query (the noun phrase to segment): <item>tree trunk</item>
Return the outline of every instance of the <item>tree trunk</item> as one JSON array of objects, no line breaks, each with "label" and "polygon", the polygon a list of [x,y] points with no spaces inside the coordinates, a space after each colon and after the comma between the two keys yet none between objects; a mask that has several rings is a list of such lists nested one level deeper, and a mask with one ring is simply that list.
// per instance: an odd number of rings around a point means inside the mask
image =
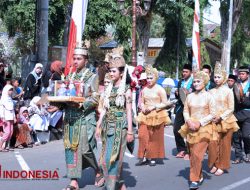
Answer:
[{"label": "tree trunk", "polygon": [[[221,0],[220,14],[221,16],[221,41],[222,45],[221,58],[221,63],[224,68],[226,68],[226,60],[228,49],[232,47],[227,47],[227,43],[229,39],[228,32],[229,13],[229,6],[228,1],[224,0]],[[242,11],[242,1],[244,0],[234,0],[233,11],[232,30],[232,37],[237,27],[239,21],[240,15]]]},{"label": "tree trunk", "polygon": [[70,25],[71,16],[72,10],[72,3],[69,3],[67,6],[66,16],[65,23],[65,28],[63,36],[63,46],[65,46],[65,48],[68,44],[69,29]]},{"label": "tree trunk", "polygon": [[150,10],[147,15],[143,16],[137,18],[137,26],[138,44],[138,51],[143,52],[144,52],[144,57],[146,63],[147,54],[148,46],[150,35],[150,28],[152,21],[152,13]]}]

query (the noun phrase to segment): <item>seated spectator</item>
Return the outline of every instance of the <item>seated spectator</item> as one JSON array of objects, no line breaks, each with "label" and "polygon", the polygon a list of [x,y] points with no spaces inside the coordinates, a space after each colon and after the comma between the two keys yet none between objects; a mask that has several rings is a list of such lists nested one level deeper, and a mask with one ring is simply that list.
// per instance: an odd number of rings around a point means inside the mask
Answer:
[{"label": "seated spectator", "polygon": [[31,132],[33,131],[31,127],[29,125],[29,119],[28,108],[23,106],[24,107],[21,107],[18,115],[17,120],[18,121],[16,126],[14,129],[14,135],[16,139],[15,146],[17,148],[23,149],[25,147],[32,147],[32,143]]},{"label": "seated spectator", "polygon": [[32,72],[30,72],[25,82],[24,89],[24,95],[25,105],[28,106],[29,106],[29,103],[32,98],[39,95],[41,90],[41,80],[43,65],[41,63],[37,63],[35,66],[35,67]]},{"label": "seated spectator", "polygon": [[60,106],[54,105],[50,105],[47,109],[47,110],[50,114],[49,130],[51,131],[57,140],[59,140],[62,136],[62,135],[63,129],[62,131],[63,119],[62,121],[63,115],[62,108]]},{"label": "seated spectator", "polygon": [[37,134],[37,142],[45,143],[49,141],[49,134],[48,130],[49,122],[49,114],[44,105],[40,103],[41,97],[37,96],[36,96],[31,100],[30,105],[28,108],[29,115],[30,117],[30,126]]},{"label": "seated spectator", "polygon": [[17,79],[12,79],[11,84],[13,87],[12,99],[14,100],[15,104],[18,109],[22,106],[24,105],[23,98],[24,91],[23,90],[19,85],[20,85],[19,82],[19,80]]}]

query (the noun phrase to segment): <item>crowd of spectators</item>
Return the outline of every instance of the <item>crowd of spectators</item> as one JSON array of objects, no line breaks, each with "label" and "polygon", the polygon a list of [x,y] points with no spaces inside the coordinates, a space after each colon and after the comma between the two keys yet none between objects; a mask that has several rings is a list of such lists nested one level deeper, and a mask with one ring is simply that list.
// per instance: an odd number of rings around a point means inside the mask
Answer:
[{"label": "crowd of spectators", "polygon": [[49,74],[43,75],[43,65],[39,63],[36,64],[34,68],[29,74],[26,79],[22,80],[21,78],[6,77],[6,65],[3,60],[0,60],[0,137],[0,152],[7,152],[18,148],[20,149],[33,147],[35,145],[45,144],[51,140],[62,138],[63,133],[62,116],[62,111],[59,107],[50,105],[46,102],[43,101],[42,95],[45,88],[42,82],[48,82],[52,80],[60,80],[60,76],[62,73],[62,62],[58,61],[51,63]]}]

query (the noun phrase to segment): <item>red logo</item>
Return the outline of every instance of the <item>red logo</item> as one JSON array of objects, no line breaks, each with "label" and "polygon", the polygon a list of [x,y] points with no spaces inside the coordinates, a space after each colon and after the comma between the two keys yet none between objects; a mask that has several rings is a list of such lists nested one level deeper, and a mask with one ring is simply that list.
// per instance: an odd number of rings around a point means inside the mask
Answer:
[{"label": "red logo", "polygon": [[52,170],[28,170],[30,171],[22,170],[3,170],[1,164],[0,166],[0,180],[37,180],[58,180],[59,178],[58,169]]}]

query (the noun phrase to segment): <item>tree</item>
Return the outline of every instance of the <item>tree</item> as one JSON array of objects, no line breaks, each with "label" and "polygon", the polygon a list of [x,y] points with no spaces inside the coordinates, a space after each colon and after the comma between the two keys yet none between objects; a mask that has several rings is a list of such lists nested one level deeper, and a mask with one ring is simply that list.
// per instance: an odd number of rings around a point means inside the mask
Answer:
[{"label": "tree", "polygon": [[[225,0],[221,0],[220,14],[221,16],[221,36],[222,52],[221,59],[221,63],[226,69],[226,56],[228,51],[229,50],[227,49],[232,47],[227,47],[227,45],[229,38],[228,34],[229,22],[229,2],[231,1]],[[232,37],[235,32],[239,21],[242,10],[242,6],[243,0],[234,0],[233,9],[232,29]]]},{"label": "tree", "polygon": [[232,49],[231,53],[232,61],[235,65],[248,65],[250,61],[250,11],[249,13],[250,5],[250,0],[245,0],[244,2],[243,0],[242,11],[238,24],[238,25],[232,40]]},{"label": "tree", "polygon": [[[18,0],[14,1],[0,1],[0,17],[3,21],[7,29],[9,36],[12,37],[18,34],[17,45],[24,54],[27,53],[33,52],[34,48],[35,27],[35,23],[36,1],[32,0]],[[49,14],[49,45],[58,45],[62,44],[62,40],[65,23],[66,4],[72,1],[70,0],[50,0]]]}]

